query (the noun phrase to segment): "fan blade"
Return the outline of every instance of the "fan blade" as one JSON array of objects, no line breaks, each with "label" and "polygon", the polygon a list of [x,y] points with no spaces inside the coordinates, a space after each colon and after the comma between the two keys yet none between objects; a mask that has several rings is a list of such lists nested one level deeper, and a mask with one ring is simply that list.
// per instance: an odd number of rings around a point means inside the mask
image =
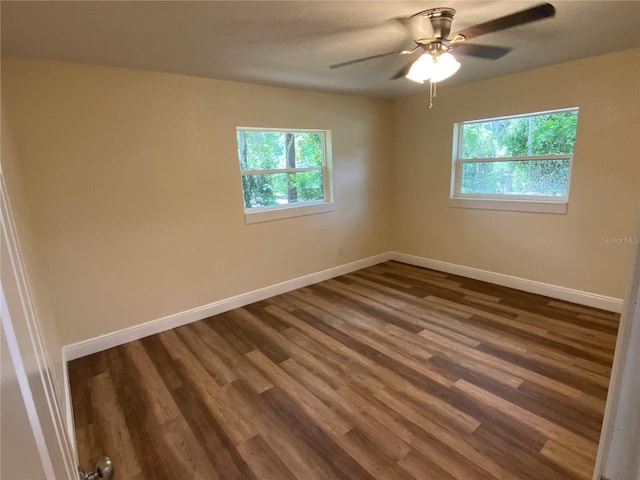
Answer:
[{"label": "fan blade", "polygon": [[331,65],[329,68],[334,69],[374,59],[394,55],[406,55],[414,53],[420,46],[416,46],[413,50],[406,50],[387,52],[366,57],[356,59]]},{"label": "fan blade", "polygon": [[547,2],[525,10],[524,10],[487,22],[470,27],[454,34],[451,38],[455,38],[459,34],[467,40],[482,35],[502,30],[554,16],[555,14],[555,7]]},{"label": "fan blade", "polygon": [[414,60],[411,60],[401,69],[393,76],[392,75],[391,80],[395,80],[406,76],[414,62]]},{"label": "fan blade", "polygon": [[406,34],[406,29],[393,18],[374,23],[356,25],[344,27],[340,27],[324,30],[319,30],[315,28],[295,34],[283,30],[279,31],[270,32],[268,38],[263,35],[250,40],[249,45],[271,45],[280,46],[285,42],[289,44],[303,45],[311,43],[338,41],[348,41],[358,35],[371,37],[380,36],[397,33]]},{"label": "fan blade", "polygon": [[449,52],[459,54],[482,58],[494,60],[499,59],[511,51],[511,48],[505,47],[482,45],[474,44],[461,43],[453,45],[449,50]]}]

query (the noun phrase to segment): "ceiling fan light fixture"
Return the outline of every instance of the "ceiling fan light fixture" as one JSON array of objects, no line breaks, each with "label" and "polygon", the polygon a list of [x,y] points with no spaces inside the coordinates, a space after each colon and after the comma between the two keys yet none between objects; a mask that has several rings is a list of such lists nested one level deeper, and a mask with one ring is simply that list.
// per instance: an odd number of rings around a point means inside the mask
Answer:
[{"label": "ceiling fan light fixture", "polygon": [[452,55],[447,52],[437,55],[427,52],[420,56],[416,62],[414,62],[405,77],[410,80],[423,84],[425,81],[430,80],[429,108],[433,108],[433,99],[436,95],[436,87],[437,83],[450,77],[457,72],[460,67],[460,63]]},{"label": "ceiling fan light fixture", "polygon": [[411,67],[405,78],[421,84],[428,80],[432,82],[438,82],[450,77],[457,72],[460,67],[460,63],[451,54],[447,53],[442,54],[435,57],[428,53],[424,53]]}]

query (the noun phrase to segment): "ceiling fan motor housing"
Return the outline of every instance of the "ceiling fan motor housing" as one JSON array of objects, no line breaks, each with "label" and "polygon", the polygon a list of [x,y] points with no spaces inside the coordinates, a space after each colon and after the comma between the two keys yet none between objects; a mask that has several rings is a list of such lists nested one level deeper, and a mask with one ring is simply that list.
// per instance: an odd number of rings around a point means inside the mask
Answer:
[{"label": "ceiling fan motor housing", "polygon": [[[424,39],[425,42],[435,39],[441,39],[446,40],[451,30],[451,25],[456,13],[454,9],[446,7],[437,7],[420,12],[414,16],[419,16],[429,20],[433,31],[433,37],[430,39]],[[423,39],[417,40],[421,44]]]}]

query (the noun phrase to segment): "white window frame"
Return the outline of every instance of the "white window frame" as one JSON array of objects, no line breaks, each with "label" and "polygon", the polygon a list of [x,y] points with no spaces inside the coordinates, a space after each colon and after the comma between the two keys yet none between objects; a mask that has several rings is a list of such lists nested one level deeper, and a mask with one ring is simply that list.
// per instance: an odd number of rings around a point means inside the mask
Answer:
[{"label": "white window frame", "polygon": [[[245,223],[250,224],[334,211],[333,193],[331,145],[331,131],[318,129],[282,128],[245,127],[237,126],[236,130],[236,145],[237,143],[237,131],[254,131],[288,133],[321,133],[322,143],[323,165],[319,167],[309,167],[254,170],[240,170],[241,190],[242,188],[242,175],[253,175],[312,171],[321,170],[323,181],[323,200],[263,207],[248,208],[244,207]],[[238,158],[238,166],[241,163]]]},{"label": "white window frame", "polygon": [[[459,158],[459,154],[462,150],[462,127],[469,124],[520,118],[526,118],[564,112],[579,111],[577,106],[568,108],[521,114],[454,123],[453,133],[452,166],[450,201],[452,207],[544,213],[565,214],[567,210],[573,163],[573,154],[507,157],[473,158],[466,159]],[[563,197],[553,196],[531,195],[466,194],[461,192],[462,166],[467,163],[492,162],[526,161],[565,160],[569,159],[569,169],[567,185],[567,195]]]}]

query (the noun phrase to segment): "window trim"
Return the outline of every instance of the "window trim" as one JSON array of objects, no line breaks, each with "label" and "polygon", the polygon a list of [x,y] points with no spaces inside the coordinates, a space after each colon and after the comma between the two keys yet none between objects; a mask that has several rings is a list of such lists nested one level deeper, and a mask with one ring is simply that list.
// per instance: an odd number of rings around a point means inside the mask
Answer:
[{"label": "window trim", "polygon": [[296,204],[283,208],[282,206],[264,207],[260,208],[255,211],[245,210],[245,224],[251,224],[289,218],[316,214],[335,211],[334,202],[322,202],[318,201],[313,203],[309,202],[297,205]]},{"label": "window trim", "polygon": [[567,213],[568,202],[533,201],[480,198],[463,198],[458,197],[450,199],[449,203],[450,207],[491,210],[497,210],[521,212],[563,214]]},{"label": "window trim", "polygon": [[[256,170],[244,170],[240,169],[241,191],[244,195],[242,184],[242,175],[273,174],[312,171],[321,171],[323,180],[323,200],[250,208],[244,207],[244,199],[243,204],[246,224],[250,224],[328,212],[335,210],[333,199],[333,182],[331,130],[320,129],[282,128],[245,127],[236,126],[236,146],[237,144],[237,132],[241,130],[248,131],[254,131],[284,133],[320,133],[322,142],[323,163],[322,167],[309,167],[274,169]],[[238,165],[241,165],[238,158]]]},{"label": "window trim", "polygon": [[[449,205],[452,207],[544,213],[553,213],[562,214],[566,213],[570,193],[571,177],[573,166],[573,154],[553,154],[537,156],[503,157],[475,158],[459,158],[459,154],[462,150],[462,126],[471,124],[520,118],[527,118],[558,113],[579,111],[579,106],[560,109],[467,121],[457,122],[453,124],[452,168]],[[461,192],[462,176],[462,166],[467,163],[521,161],[545,161],[548,160],[569,160],[569,167],[566,196],[520,195],[474,194],[466,194]]]}]

